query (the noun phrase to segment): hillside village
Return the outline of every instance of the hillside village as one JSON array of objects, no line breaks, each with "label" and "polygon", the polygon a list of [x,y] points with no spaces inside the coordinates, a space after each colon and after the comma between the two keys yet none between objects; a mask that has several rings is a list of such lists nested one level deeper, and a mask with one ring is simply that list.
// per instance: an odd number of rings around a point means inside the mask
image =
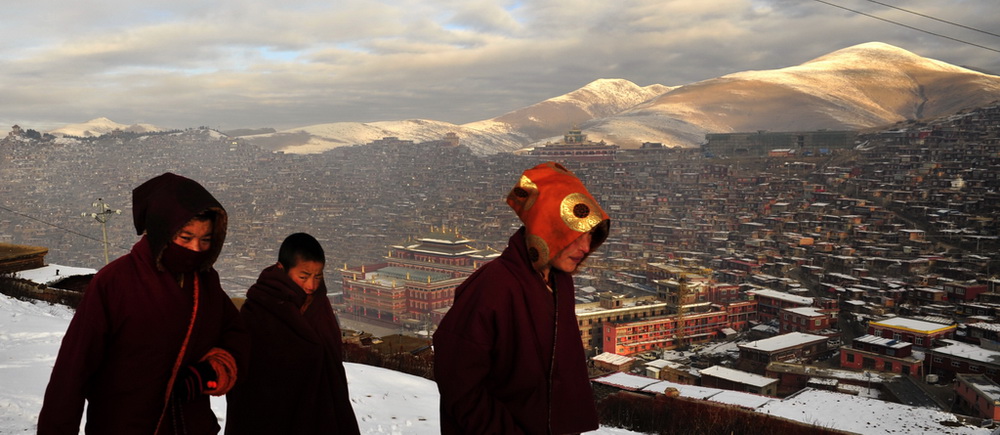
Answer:
[{"label": "hillside village", "polygon": [[[578,174],[613,218],[612,235],[578,278],[578,320],[584,344],[593,359],[595,386],[606,395],[626,392],[657,396],[647,385],[621,376],[640,376],[666,382],[686,398],[684,385],[740,391],[773,398],[805,397],[801,390],[825,390],[953,413],[972,428],[1000,418],[1000,359],[997,279],[1000,226],[996,221],[1000,180],[1000,106],[991,106],[932,121],[901,123],[887,129],[847,134],[842,146],[810,146],[800,139],[809,132],[787,133],[789,146],[772,149],[770,140],[720,148],[678,149],[649,144],[597,159],[567,158],[563,163]],[[98,268],[104,262],[99,237],[99,227],[80,216],[98,196],[124,211],[108,228],[113,257],[121,254],[136,238],[129,228],[130,188],[163,171],[177,171],[210,185],[231,214],[230,238],[218,266],[227,290],[239,297],[261,268],[274,261],[277,242],[290,231],[312,231],[324,243],[343,277],[344,291],[332,296],[338,309],[364,319],[371,307],[352,295],[358,272],[377,273],[416,244],[452,240],[481,261],[502,247],[518,222],[501,201],[517,174],[540,159],[530,154],[478,156],[448,138],[420,144],[396,137],[308,156],[266,152],[247,141],[204,129],[159,134],[117,133],[89,139],[24,140],[17,127],[0,144],[0,185],[5,207],[36,219],[8,213],[0,217],[0,243],[45,247],[49,263]],[[442,316],[448,307],[408,305],[395,316],[368,319],[403,328]],[[440,279],[425,273],[410,281]],[[460,273],[439,278],[460,281]]]}]

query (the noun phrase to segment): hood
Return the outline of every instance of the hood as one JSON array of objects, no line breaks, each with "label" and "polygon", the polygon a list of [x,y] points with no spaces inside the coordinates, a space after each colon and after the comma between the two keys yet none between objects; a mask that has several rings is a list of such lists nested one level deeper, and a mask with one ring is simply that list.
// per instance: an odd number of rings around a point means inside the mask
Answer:
[{"label": "hood", "polygon": [[160,260],[164,250],[181,228],[195,216],[205,211],[214,211],[216,216],[213,223],[213,236],[209,254],[199,270],[209,270],[217,259],[225,240],[228,220],[226,212],[220,203],[203,187],[195,181],[172,173],[164,173],[145,182],[133,190],[133,220],[138,235],[146,234],[154,260],[158,270],[164,270]]},{"label": "hood", "polygon": [[557,163],[547,162],[524,171],[518,182],[508,195],[506,201],[514,210],[525,225],[529,259],[536,270],[541,270],[561,251],[580,236],[593,230],[591,252],[597,249],[607,238],[610,225],[610,218],[574,174]]}]

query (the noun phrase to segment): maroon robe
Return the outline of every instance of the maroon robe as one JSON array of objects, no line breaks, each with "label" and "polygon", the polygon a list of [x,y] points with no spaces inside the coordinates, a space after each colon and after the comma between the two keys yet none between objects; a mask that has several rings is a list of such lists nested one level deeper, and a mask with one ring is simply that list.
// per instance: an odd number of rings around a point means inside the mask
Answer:
[{"label": "maroon robe", "polygon": [[441,417],[442,433],[495,434],[523,433],[540,434],[576,433],[598,429],[598,420],[575,313],[574,287],[571,275],[554,268],[550,270],[556,284],[554,297],[528,260],[524,228],[510,238],[509,244],[500,257],[479,269],[457,289],[454,303],[434,335],[435,376],[441,396]]},{"label": "maroon robe", "polygon": [[[194,181],[168,173],[155,178],[134,190],[134,213],[137,232],[146,234],[133,247],[131,252],[102,268],[88,286],[64,337],[46,390],[38,424],[38,434],[78,434],[85,401],[87,405],[86,432],[98,434],[154,434],[168,405],[167,394],[174,366],[189,328],[194,306],[193,274],[185,274],[181,287],[177,276],[165,270],[158,260],[172,236],[200,211],[211,210],[216,213],[210,255],[198,270],[198,309],[180,368],[196,363],[212,348],[220,348],[230,353],[241,368],[249,346],[249,340],[233,303],[221,287],[218,275],[212,266],[222,246],[226,230],[226,213],[216,200]],[[207,395],[200,396],[184,404],[171,399],[176,408],[163,418],[159,433],[215,434],[220,428]]]},{"label": "maroon robe", "polygon": [[227,397],[228,404],[226,433],[235,435],[250,434],[356,434],[360,432],[349,398],[347,381],[342,359],[341,333],[329,301],[325,284],[320,285],[304,312],[300,310],[307,299],[305,292],[280,268],[273,266],[263,270],[257,282],[247,291],[247,299],[241,309],[241,315],[251,337],[251,355],[248,370]]},{"label": "maroon robe", "polygon": [[[193,305],[192,286],[182,289],[169,273],[154,271],[148,241],[144,237],[133,248],[131,253],[116,260],[101,270],[90,283],[63,340],[45,395],[43,407],[39,417],[38,434],[78,433],[84,402],[88,402],[86,432],[100,434],[153,433],[165,404],[164,399],[172,368],[187,330]],[[246,353],[247,339],[234,305],[220,287],[217,272],[211,270],[199,273],[199,312],[182,366],[195,363],[213,347],[225,348],[240,361],[240,353]],[[188,433],[217,433],[220,428],[210,407],[209,397],[204,395],[182,407]]]}]

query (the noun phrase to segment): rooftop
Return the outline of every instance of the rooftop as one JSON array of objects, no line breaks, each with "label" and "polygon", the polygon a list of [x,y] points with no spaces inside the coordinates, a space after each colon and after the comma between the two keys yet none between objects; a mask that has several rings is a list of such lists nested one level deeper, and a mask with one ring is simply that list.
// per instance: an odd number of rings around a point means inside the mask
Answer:
[{"label": "rooftop", "polygon": [[885,320],[874,322],[870,322],[871,326],[879,325],[921,333],[932,333],[947,330],[953,330],[958,327],[955,325],[946,325],[939,323],[925,321],[901,317],[894,317]]},{"label": "rooftop", "polygon": [[721,366],[714,366],[698,371],[703,375],[710,376],[748,385],[759,387],[763,387],[778,382],[778,379],[732,369]]},{"label": "rooftop", "polygon": [[798,296],[771,289],[761,289],[759,290],[753,290],[746,292],[749,294],[755,294],[759,296],[782,300],[802,305],[812,305],[814,298]]},{"label": "rooftop", "polygon": [[790,348],[827,340],[827,337],[799,332],[792,332],[740,345],[738,346],[742,349],[752,349],[769,352]]}]

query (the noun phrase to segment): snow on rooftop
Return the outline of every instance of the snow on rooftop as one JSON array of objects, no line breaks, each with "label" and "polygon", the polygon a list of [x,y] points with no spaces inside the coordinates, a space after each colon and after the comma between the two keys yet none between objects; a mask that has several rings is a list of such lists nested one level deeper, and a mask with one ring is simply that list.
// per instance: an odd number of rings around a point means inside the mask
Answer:
[{"label": "snow on rooftop", "polygon": [[990,379],[984,375],[978,374],[960,374],[956,375],[972,386],[988,399],[993,402],[1000,401],[1000,385]]},{"label": "snow on rooftop", "polygon": [[615,365],[620,365],[629,363],[635,360],[635,358],[630,357],[616,354],[608,352],[604,352],[592,358],[594,361],[598,361],[607,363]]},{"label": "snow on rooftop", "polygon": [[798,315],[803,316],[816,317],[820,316],[824,316],[824,314],[820,312],[818,308],[810,307],[798,307],[796,308],[789,308],[785,309],[785,310]]},{"label": "snow on rooftop", "polygon": [[699,371],[703,376],[710,376],[748,385],[752,385],[758,387],[764,387],[778,381],[778,379],[766,377],[752,373],[736,370],[721,366],[713,366]]},{"label": "snow on rooftop", "polygon": [[[600,383],[617,387],[622,389],[634,391],[641,390],[654,384],[666,382],[655,379],[638,376],[620,372],[617,372],[598,378]],[[661,388],[659,392],[664,391]]]},{"label": "snow on rooftop", "polygon": [[985,363],[994,364],[1000,364],[1000,352],[986,349],[982,347],[953,340],[943,338],[942,342],[947,343],[947,345],[929,350],[928,353],[935,355],[947,355],[958,358]]},{"label": "snow on rooftop", "polygon": [[766,403],[756,411],[823,427],[861,434],[883,435],[891,433],[904,434],[929,434],[934,433],[959,435],[970,434],[990,434],[989,429],[960,424],[954,414],[921,407],[917,407],[822,390],[808,388],[787,398]]},{"label": "snow on rooftop", "polygon": [[794,295],[775,290],[767,289],[761,289],[759,290],[753,290],[746,292],[758,295],[759,296],[777,299],[807,306],[812,305],[813,301],[813,298]]},{"label": "snow on rooftop", "polygon": [[928,333],[948,329],[955,329],[956,325],[946,325],[939,323],[925,321],[902,317],[893,317],[882,321],[870,322],[871,325],[879,325],[905,329],[914,331]]},{"label": "snow on rooftop", "polygon": [[985,435],[990,434],[990,430],[961,424],[955,415],[947,412],[883,401],[865,397],[808,388],[784,399],[780,399],[740,392],[660,381],[630,374],[617,373],[594,380],[595,382],[616,385],[629,385],[632,390],[638,389],[646,393],[662,393],[668,388],[675,388],[683,398],[704,400],[749,408],[759,412],[781,417],[807,424],[865,435],[904,434],[926,434]]},{"label": "snow on rooftop", "polygon": [[740,345],[741,350],[745,348],[758,350],[766,352],[770,352],[811,343],[822,340],[827,340],[827,337],[817,335],[798,332],[792,332]]},{"label": "snow on rooftop", "polygon": [[97,273],[96,269],[65,266],[54,264],[50,264],[42,267],[17,272],[13,275],[17,278],[24,279],[39,284],[48,285],[73,276],[93,275]]}]

